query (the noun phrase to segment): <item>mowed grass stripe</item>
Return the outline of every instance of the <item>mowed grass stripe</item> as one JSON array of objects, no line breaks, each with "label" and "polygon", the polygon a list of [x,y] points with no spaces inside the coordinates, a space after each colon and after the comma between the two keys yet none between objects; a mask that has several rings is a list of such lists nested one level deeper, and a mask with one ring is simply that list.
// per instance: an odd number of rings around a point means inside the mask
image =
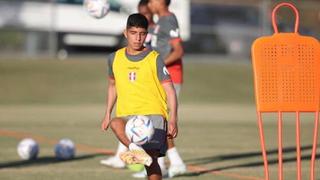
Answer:
[{"label": "mowed grass stripe", "polygon": [[[48,60],[20,61],[5,61],[0,61],[0,104],[77,104],[82,103],[87,104],[104,103],[106,94],[107,76],[107,65],[106,61],[98,60],[83,60],[79,61],[75,60],[60,61]],[[184,82],[181,97],[181,102],[188,103],[253,103],[253,97],[252,72],[250,64],[241,64],[205,63],[185,63],[184,68]]]},{"label": "mowed grass stripe", "polygon": [[[38,142],[47,144],[54,145],[59,141],[57,140],[51,139],[46,137],[30,133],[22,132],[11,131],[3,129],[0,129],[0,136],[7,137],[16,138],[14,139],[32,138]],[[241,175],[234,173],[229,173],[225,172],[225,173],[218,171],[211,171],[206,168],[199,166],[192,165],[188,165],[188,170],[196,174],[199,173],[199,174],[204,173],[208,173],[221,176],[230,177],[234,179],[241,180],[261,180],[261,178],[259,178],[248,176]],[[82,144],[76,144],[76,149],[83,152],[88,153],[96,153],[108,155],[114,155],[114,153],[112,150],[97,148]]]}]

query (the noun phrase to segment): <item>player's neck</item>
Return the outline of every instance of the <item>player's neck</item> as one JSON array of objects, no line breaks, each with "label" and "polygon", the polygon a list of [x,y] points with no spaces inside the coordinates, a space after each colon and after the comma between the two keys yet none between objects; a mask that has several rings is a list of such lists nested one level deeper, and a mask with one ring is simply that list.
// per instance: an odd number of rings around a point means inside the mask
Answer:
[{"label": "player's neck", "polygon": [[156,24],[152,21],[150,22],[149,23],[149,27],[154,27]]},{"label": "player's neck", "polygon": [[161,9],[158,13],[159,17],[166,16],[168,16],[172,14],[169,10],[168,8],[165,8]]},{"label": "player's neck", "polygon": [[134,49],[130,47],[128,47],[127,46],[126,51],[129,55],[137,55],[144,51],[145,50],[147,49],[144,47],[139,48],[141,49]]}]

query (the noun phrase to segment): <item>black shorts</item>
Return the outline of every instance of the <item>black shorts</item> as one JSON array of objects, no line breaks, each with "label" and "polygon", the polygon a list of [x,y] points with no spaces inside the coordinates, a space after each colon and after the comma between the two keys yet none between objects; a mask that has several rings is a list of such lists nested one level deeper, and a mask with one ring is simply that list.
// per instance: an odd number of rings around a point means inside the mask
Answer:
[{"label": "black shorts", "polygon": [[[152,122],[155,130],[152,139],[148,142],[146,144],[142,145],[142,148],[145,150],[155,150],[160,152],[159,157],[165,156],[167,149],[168,149],[167,144],[167,122],[165,118],[163,116],[159,115],[144,115],[151,119]],[[126,120],[130,120],[129,119],[134,116],[132,115],[124,117],[122,117]]]}]

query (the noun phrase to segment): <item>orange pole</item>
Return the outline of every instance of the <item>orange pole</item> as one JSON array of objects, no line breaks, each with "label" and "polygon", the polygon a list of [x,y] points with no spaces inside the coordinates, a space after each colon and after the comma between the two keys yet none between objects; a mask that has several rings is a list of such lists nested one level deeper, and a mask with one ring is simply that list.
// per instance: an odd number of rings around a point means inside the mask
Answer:
[{"label": "orange pole", "polygon": [[278,179],[281,180],[283,179],[283,163],[282,158],[283,160],[282,147],[282,112],[278,111]]},{"label": "orange pole", "polygon": [[315,180],[315,175],[314,171],[315,165],[316,152],[317,146],[318,130],[319,118],[319,112],[318,110],[315,114],[314,130],[313,145],[312,154],[311,165],[311,169],[310,173],[311,171],[310,178],[311,180]]},{"label": "orange pole", "polygon": [[301,152],[300,135],[300,114],[297,110],[296,115],[296,140],[297,148],[296,146],[297,158],[297,180],[301,180]]},{"label": "orange pole", "polygon": [[260,140],[262,152],[264,164],[264,166],[265,180],[269,180],[269,176],[268,165],[267,155],[265,145],[265,141],[263,127],[262,116],[261,112],[257,112],[258,118],[258,124],[259,128]]}]

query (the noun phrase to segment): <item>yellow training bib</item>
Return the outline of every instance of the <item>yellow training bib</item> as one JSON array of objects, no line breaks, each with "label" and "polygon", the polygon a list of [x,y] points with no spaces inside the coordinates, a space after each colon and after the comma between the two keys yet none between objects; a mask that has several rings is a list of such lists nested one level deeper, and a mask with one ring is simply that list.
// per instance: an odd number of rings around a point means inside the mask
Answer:
[{"label": "yellow training bib", "polygon": [[168,117],[167,108],[166,98],[166,94],[158,78],[157,73],[156,63],[158,52],[152,51],[143,59],[137,62],[131,61],[127,58],[126,53],[126,48],[122,48],[115,53],[114,61],[112,65],[116,84],[117,98],[116,116],[140,115],[144,115],[157,114],[162,115],[166,118]]}]

